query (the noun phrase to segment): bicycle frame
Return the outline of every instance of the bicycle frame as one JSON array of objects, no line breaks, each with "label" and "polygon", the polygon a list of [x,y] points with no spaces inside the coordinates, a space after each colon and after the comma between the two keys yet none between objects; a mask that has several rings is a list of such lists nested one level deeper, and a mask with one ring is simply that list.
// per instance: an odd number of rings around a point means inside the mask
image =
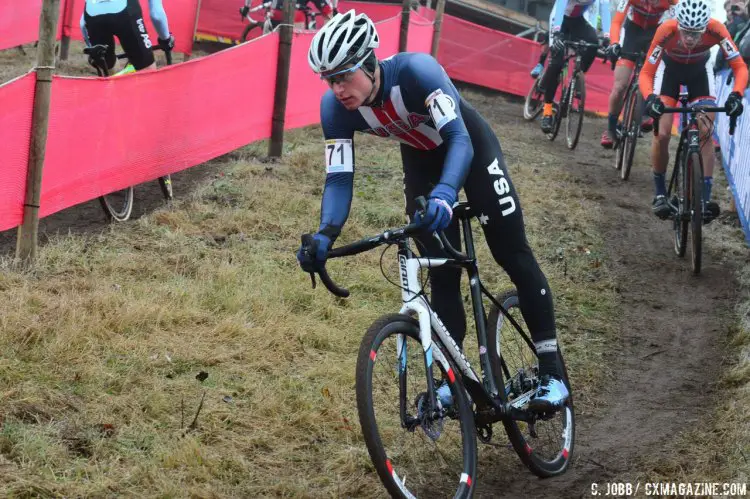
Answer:
[{"label": "bicycle frame", "polygon": [[[487,425],[506,418],[531,422],[535,421],[535,415],[517,408],[526,404],[533,394],[533,390],[519,395],[509,404],[504,386],[502,391],[496,386],[488,352],[485,312],[482,297],[486,296],[498,309],[517,331],[532,351],[536,354],[536,347],[520,325],[480,282],[471,227],[472,209],[464,202],[454,207],[454,217],[460,220],[467,254],[456,251],[442,232],[438,236],[449,258],[421,258],[415,256],[408,243],[408,238],[420,232],[419,227],[412,225],[390,230],[376,236],[330,250],[328,254],[329,259],[354,255],[385,244],[397,244],[403,304],[401,314],[416,314],[427,371],[428,390],[431,407],[437,408],[432,370],[434,357],[442,364],[451,379],[455,375],[450,368],[450,364],[439,349],[433,349],[432,329],[436,333],[448,356],[458,368],[466,389],[476,406],[475,421],[480,425]],[[446,266],[467,269],[479,348],[482,377],[478,376],[439,317],[431,308],[423,292],[419,279],[419,269]],[[406,367],[405,337],[400,337],[396,343],[399,353],[402,423],[406,428],[416,423],[406,419],[406,402],[403,396]],[[321,281],[332,294],[344,298],[349,297],[349,291],[335,284],[324,266],[310,275],[315,288],[315,272],[319,275]],[[309,251],[313,242],[312,235],[306,234],[302,236],[303,251]],[[510,373],[501,356],[500,366],[507,379],[511,379]],[[420,197],[416,202],[425,209],[427,201]]]},{"label": "bicycle frame", "polygon": [[[469,217],[461,217],[466,249],[465,258],[426,258],[416,257],[405,240],[398,241],[398,249],[403,305],[399,313],[416,315],[419,323],[420,339],[424,351],[427,374],[428,393],[432,407],[437,407],[434,382],[432,375],[433,357],[445,366],[449,366],[440,349],[433,349],[432,331],[434,330],[446,350],[447,354],[460,371],[466,389],[477,406],[476,416],[479,423],[487,424],[495,422],[509,415],[515,419],[524,420],[532,419],[524,412],[515,408],[525,404],[533,395],[532,391],[513,400],[512,404],[507,404],[505,390],[498,390],[489,357],[487,340],[486,319],[482,297],[487,296],[500,310],[534,351],[535,347],[519,325],[482,285],[479,277]],[[481,380],[437,314],[430,306],[422,290],[419,275],[421,268],[434,268],[442,266],[464,268],[468,274],[480,356]],[[399,364],[400,378],[405,376],[406,346],[405,338],[401,335],[396,342],[400,360]],[[410,422],[406,421],[406,400],[401,396],[402,420],[407,427]],[[506,376],[510,380],[510,374],[505,368]],[[399,381],[405,384],[405,378]]]}]

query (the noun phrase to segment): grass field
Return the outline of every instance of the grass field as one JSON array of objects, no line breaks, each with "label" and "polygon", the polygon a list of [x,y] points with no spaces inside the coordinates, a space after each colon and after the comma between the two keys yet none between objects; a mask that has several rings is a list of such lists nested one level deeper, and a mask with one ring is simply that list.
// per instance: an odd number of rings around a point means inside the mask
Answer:
[{"label": "grass field", "polygon": [[[372,497],[385,495],[361,439],[354,397],[354,367],[360,339],[370,322],[400,307],[400,293],[379,274],[379,251],[330,264],[332,277],[353,292],[349,300],[334,299],[321,287],[314,291],[294,260],[300,234],[317,228],[322,183],[320,128],[313,127],[288,133],[282,163],[263,163],[266,143],[253,144],[211,162],[216,177],[189,195],[178,190],[176,203],[129,223],[81,236],[55,235],[42,249],[33,270],[19,270],[6,258],[0,273],[0,489],[6,497]],[[619,284],[612,277],[599,228],[598,193],[592,191],[553,153],[537,148],[492,110],[496,97],[467,91],[468,98],[486,114],[503,139],[506,158],[524,206],[529,238],[555,295],[558,329],[575,389],[577,414],[590,415],[605,402],[602,388],[615,374],[603,358],[608,345],[615,339]],[[643,460],[644,476],[668,479],[747,479],[749,470],[750,342],[748,315],[750,280],[746,257],[740,275],[743,290],[735,315],[725,318],[730,335],[717,409],[699,430],[682,436],[669,462]],[[399,148],[369,136],[357,137],[358,168],[352,214],[341,240],[350,241],[403,223]],[[513,452],[503,448],[482,448],[480,473],[527,473]],[[498,292],[510,286],[477,234],[484,283]],[[712,231],[709,244],[734,254],[746,250],[735,228]],[[386,270],[393,279],[397,269],[386,259]],[[498,430],[496,440],[504,445],[505,437]]]}]

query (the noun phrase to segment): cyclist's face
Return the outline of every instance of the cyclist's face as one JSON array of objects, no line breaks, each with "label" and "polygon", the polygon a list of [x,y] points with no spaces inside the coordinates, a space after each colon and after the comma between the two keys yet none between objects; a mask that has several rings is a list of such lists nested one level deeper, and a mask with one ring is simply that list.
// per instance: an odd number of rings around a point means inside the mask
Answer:
[{"label": "cyclist's face", "polygon": [[361,106],[371,93],[372,89],[372,82],[359,67],[356,70],[339,74],[332,78],[326,80],[334,93],[335,97],[342,103],[347,110],[355,110]]},{"label": "cyclist's face", "polygon": [[695,48],[701,40],[704,31],[695,31],[680,29],[679,32],[680,32],[681,40],[683,44],[686,48],[691,49]]}]

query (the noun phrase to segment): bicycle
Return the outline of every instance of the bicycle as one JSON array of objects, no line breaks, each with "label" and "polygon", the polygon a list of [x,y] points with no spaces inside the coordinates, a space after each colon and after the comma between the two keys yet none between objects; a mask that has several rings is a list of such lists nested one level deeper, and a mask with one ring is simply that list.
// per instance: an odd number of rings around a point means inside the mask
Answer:
[{"label": "bicycle", "polygon": [[[667,195],[668,203],[672,211],[670,217],[673,222],[674,251],[681,258],[685,256],[687,246],[688,228],[691,233],[691,266],[694,274],[700,273],[702,261],[702,229],[704,218],[703,186],[704,182],[700,135],[697,121],[699,115],[712,112],[727,112],[726,107],[722,107],[688,104],[688,94],[683,92],[680,96],[681,107],[665,107],[664,113],[681,113],[681,134]],[[729,134],[733,135],[738,117],[730,117]],[[654,135],[658,135],[659,120],[654,121]],[[709,130],[705,140],[711,140],[711,134]]]},{"label": "bicycle", "polygon": [[[262,26],[262,34],[265,35],[273,31],[281,22],[272,20],[273,3],[269,1],[252,8],[247,5],[239,10],[242,17],[248,20],[249,24],[245,27],[241,36],[241,42],[247,41],[248,36],[251,31],[257,27]],[[319,13],[313,11],[306,6],[296,6],[297,10],[302,11],[305,17],[304,29],[313,30],[317,29],[317,17]],[[256,21],[250,17],[250,13],[258,12],[260,10],[265,10],[263,22]],[[251,0],[247,0],[247,4]]]},{"label": "bicycle", "polygon": [[[554,121],[553,130],[546,134],[549,141],[554,141],[559,131],[562,119],[566,118],[566,145],[571,150],[576,148],[581,133],[585,106],[585,74],[582,69],[582,49],[594,47],[598,49],[599,45],[581,41],[564,41],[566,53],[563,63],[563,67],[560,77],[562,84],[562,94],[559,105],[554,103]],[[574,69],[568,84],[566,84],[570,59],[574,59]],[[602,50],[598,50],[598,57],[603,57]],[[572,114],[577,114],[577,118],[571,118]]]},{"label": "bicycle", "polygon": [[[133,206],[133,185],[126,188],[100,196],[99,200],[107,218],[111,221],[124,222],[130,218]],[[105,57],[109,46],[100,44],[84,48],[84,54],[89,55],[89,62],[96,70],[99,77],[109,77],[109,70]],[[158,179],[161,191],[167,202],[173,200],[173,187],[170,174]],[[152,45],[151,51],[164,50],[168,66],[172,64],[172,56],[171,51],[159,45]],[[126,59],[127,54],[116,54],[117,59]]]},{"label": "bicycle", "polygon": [[[243,30],[241,37],[241,42],[246,42],[251,31],[258,27],[262,27],[262,34],[264,35],[270,33],[275,27],[271,19],[272,15],[272,1],[263,2],[256,7],[250,8],[249,5],[251,0],[246,0],[246,5],[239,10],[242,18],[247,20],[249,23]],[[260,11],[263,10],[263,21],[257,21],[249,15]]]},{"label": "bicycle", "polygon": [[534,121],[541,112],[543,108],[544,98],[544,90],[541,85],[546,68],[534,81],[527,94],[524,102],[523,115],[524,119],[528,121]]},{"label": "bicycle", "polygon": [[[477,215],[467,203],[458,203],[452,212],[462,226],[466,255],[455,250],[442,232],[438,235],[449,258],[417,258],[409,247],[408,240],[420,231],[413,223],[331,250],[327,258],[350,256],[384,245],[397,245],[403,305],[399,313],[382,316],[371,325],[361,342],[356,366],[356,393],[359,418],[368,452],[383,484],[393,497],[410,497],[449,478],[457,481],[455,498],[471,497],[476,479],[477,437],[485,444],[491,441],[493,423],[502,422],[513,447],[523,463],[538,477],[549,477],[561,474],[567,469],[573,450],[575,427],[572,395],[560,410],[546,414],[537,414],[526,409],[540,382],[534,343],[519,323],[521,319],[515,289],[494,297],[480,281],[470,221]],[[464,269],[468,272],[479,351],[481,378],[474,370],[439,317],[431,308],[419,279],[420,269],[447,266]],[[447,408],[435,393],[439,382],[433,375],[435,365],[450,388],[453,403]],[[326,288],[337,297],[347,298],[350,293],[333,282],[324,266],[317,272]],[[391,395],[397,394],[398,403],[380,391],[388,380],[398,385]],[[440,460],[438,465],[415,471],[414,467],[431,458]],[[448,447],[460,447],[460,455],[451,455],[436,447],[443,442]],[[312,251],[312,235],[302,235],[303,251]],[[565,383],[572,394],[562,355],[558,349]],[[483,295],[492,302],[489,317],[485,315]],[[427,202],[421,196],[416,202],[423,211]],[[315,288],[315,273],[310,274]]]},{"label": "bicycle", "polygon": [[[620,170],[621,180],[628,180],[631,169],[637,140],[641,135],[641,129],[643,114],[643,99],[639,87],[639,74],[645,60],[645,52],[629,53],[622,52],[620,56],[625,55],[635,57],[635,67],[631,75],[624,101],[625,105],[622,111],[624,113],[621,128],[614,140],[614,147],[616,151],[615,162],[615,169]],[[617,59],[612,61],[613,70]]]}]

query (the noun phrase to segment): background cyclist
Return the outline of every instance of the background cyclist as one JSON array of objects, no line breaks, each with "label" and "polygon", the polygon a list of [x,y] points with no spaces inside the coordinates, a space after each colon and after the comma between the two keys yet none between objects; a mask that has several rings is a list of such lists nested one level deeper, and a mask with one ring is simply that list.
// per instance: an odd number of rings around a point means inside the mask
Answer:
[{"label": "background cyclist", "polygon": [[[137,71],[156,68],[155,60],[151,49],[152,45],[147,32],[139,0],[86,0],[84,11],[80,21],[85,43],[89,46],[104,45],[108,47],[105,59],[108,69],[112,70],[116,63],[115,44],[114,37],[117,37],[128,59],[130,65]],[[170,51],[174,46],[174,38],[170,33],[166,14],[161,0],[149,0],[150,17],[158,33],[158,44]]]},{"label": "background cyclist", "polygon": [[[687,85],[690,103],[715,104],[715,80],[709,52],[714,45],[719,45],[734,73],[734,87],[725,103],[729,116],[738,116],[743,111],[742,96],[748,81],[747,67],[724,25],[715,19],[711,19],[711,5],[705,0],[680,0],[676,8],[676,19],[667,20],[658,28],[639,79],[640,90],[646,99],[646,112],[656,120],[663,114],[665,106],[673,107],[677,105],[681,85]],[[654,139],[652,145],[652,161],[655,195],[652,205],[653,212],[662,219],[669,217],[671,209],[666,198],[665,174],[669,157],[668,147],[671,135],[672,120],[664,119],[659,123],[659,134]],[[710,201],[713,181],[714,157],[713,145],[709,136],[715,113],[710,113],[698,120],[701,131],[701,153],[704,171],[704,183],[703,194],[705,223],[709,222],[719,214],[718,204]]]}]

